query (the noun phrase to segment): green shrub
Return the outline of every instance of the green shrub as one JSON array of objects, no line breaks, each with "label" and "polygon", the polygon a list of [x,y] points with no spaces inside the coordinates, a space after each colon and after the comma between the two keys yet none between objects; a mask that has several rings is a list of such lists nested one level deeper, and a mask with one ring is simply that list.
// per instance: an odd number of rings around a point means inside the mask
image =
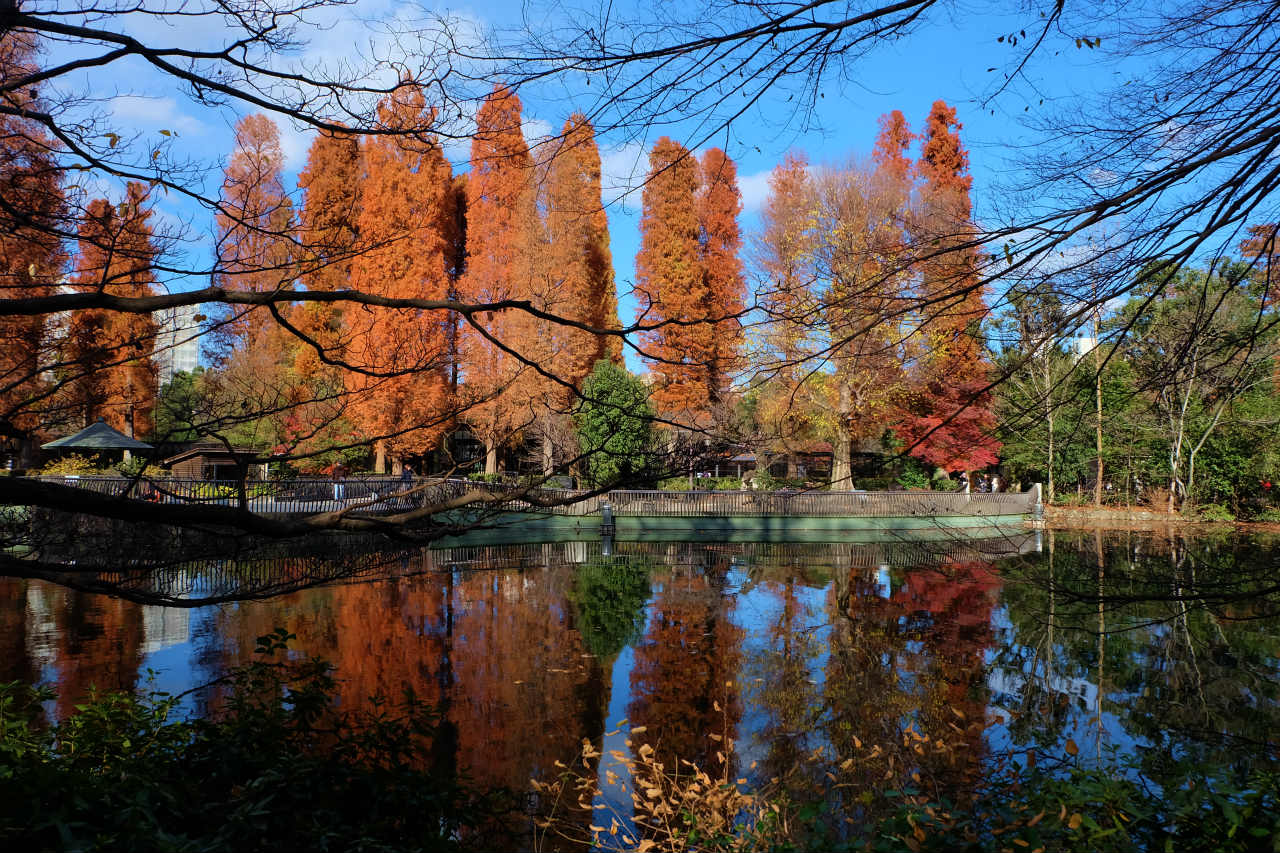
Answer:
[{"label": "green shrub", "polygon": [[897,485],[906,489],[926,489],[931,488],[931,478],[928,471],[912,458],[904,464],[903,470],[896,480]]},{"label": "green shrub", "polygon": [[1235,521],[1235,516],[1230,509],[1221,504],[1211,503],[1207,503],[1196,506],[1196,514],[1199,519],[1207,521]]},{"label": "green shrub", "polygon": [[165,478],[171,476],[170,472],[166,469],[157,465],[151,464],[146,460],[138,457],[134,457],[129,460],[116,465],[113,472],[126,477],[143,477],[152,479]]}]

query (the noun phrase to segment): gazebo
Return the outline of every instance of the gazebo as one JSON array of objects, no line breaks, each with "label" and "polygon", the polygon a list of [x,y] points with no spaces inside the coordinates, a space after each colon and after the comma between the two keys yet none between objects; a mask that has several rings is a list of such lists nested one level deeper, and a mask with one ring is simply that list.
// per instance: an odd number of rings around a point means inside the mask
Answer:
[{"label": "gazebo", "polygon": [[130,452],[137,450],[151,450],[154,446],[130,437],[109,426],[101,416],[97,421],[84,429],[72,435],[43,444],[42,449],[48,450],[87,451],[95,453],[117,451],[123,451],[125,460],[130,459]]}]

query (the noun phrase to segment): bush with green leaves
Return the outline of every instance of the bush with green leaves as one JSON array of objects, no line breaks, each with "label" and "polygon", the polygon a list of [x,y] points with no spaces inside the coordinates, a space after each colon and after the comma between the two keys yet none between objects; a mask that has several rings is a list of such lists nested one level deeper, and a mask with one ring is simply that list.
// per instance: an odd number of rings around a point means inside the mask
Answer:
[{"label": "bush with green leaves", "polygon": [[601,359],[583,382],[581,400],[573,415],[582,451],[587,461],[588,478],[593,486],[628,485],[648,469],[653,448],[653,424],[654,412],[649,401],[649,390],[643,381],[609,360]]},{"label": "bush with green leaves", "polygon": [[1213,503],[1200,504],[1195,509],[1195,513],[1200,520],[1209,521],[1220,521],[1229,522],[1235,520],[1235,515],[1229,508],[1221,504]]}]

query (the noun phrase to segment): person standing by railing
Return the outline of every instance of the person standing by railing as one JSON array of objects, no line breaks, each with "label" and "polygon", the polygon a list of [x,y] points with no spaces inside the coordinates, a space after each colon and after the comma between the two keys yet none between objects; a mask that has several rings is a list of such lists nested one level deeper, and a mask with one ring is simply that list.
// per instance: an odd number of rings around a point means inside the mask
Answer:
[{"label": "person standing by railing", "polygon": [[340,462],[334,466],[332,473],[333,485],[333,500],[337,502],[341,502],[345,500],[345,477],[346,473],[345,468]]}]

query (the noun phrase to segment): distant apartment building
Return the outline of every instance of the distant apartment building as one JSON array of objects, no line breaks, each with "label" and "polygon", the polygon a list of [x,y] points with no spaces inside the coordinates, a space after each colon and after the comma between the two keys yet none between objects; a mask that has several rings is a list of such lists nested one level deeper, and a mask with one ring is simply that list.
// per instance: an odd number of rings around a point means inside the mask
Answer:
[{"label": "distant apartment building", "polygon": [[152,358],[156,368],[159,386],[164,386],[177,372],[193,372],[199,365],[202,327],[199,320],[200,306],[190,305],[158,310],[152,314],[157,327],[157,336]]}]

